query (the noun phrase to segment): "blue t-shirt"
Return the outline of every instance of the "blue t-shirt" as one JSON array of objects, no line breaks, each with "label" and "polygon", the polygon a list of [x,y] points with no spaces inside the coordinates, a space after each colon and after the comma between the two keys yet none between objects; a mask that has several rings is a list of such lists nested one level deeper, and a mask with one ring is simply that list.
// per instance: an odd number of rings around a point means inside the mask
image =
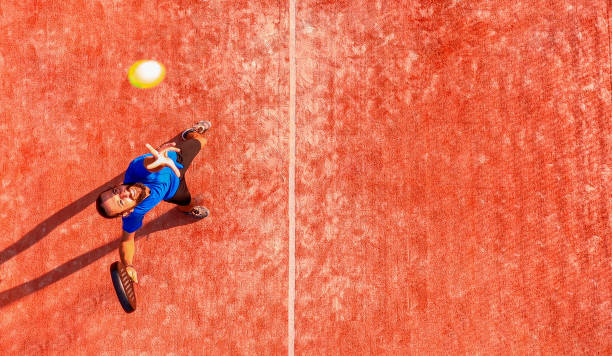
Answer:
[{"label": "blue t-shirt", "polygon": [[[170,200],[175,194],[179,185],[179,179],[170,167],[165,167],[158,172],[153,173],[147,170],[144,166],[144,159],[153,155],[145,154],[133,160],[126,171],[123,184],[142,183],[150,189],[150,195],[136,206],[131,214],[122,218],[123,226],[123,230],[129,233],[136,232],[142,225],[144,215],[154,207],[162,200]],[[168,151],[167,156],[171,158],[179,169],[184,167],[177,162],[177,153],[173,151]]]}]

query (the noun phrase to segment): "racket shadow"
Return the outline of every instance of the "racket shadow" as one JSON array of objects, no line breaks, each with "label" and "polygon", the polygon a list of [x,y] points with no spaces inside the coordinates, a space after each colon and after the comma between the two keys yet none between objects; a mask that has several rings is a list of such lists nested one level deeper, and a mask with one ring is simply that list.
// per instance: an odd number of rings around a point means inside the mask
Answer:
[{"label": "racket shadow", "polygon": [[[34,279],[13,288],[0,292],[0,309],[22,298],[32,294],[84,268],[112,252],[117,250],[119,246],[120,238],[117,239],[70,260],[50,271]],[[178,210],[178,208],[173,208],[162,215],[149,222],[135,233],[135,240],[138,240],[151,234],[160,231],[171,229],[175,227],[186,225],[199,221],[188,216]]]}]

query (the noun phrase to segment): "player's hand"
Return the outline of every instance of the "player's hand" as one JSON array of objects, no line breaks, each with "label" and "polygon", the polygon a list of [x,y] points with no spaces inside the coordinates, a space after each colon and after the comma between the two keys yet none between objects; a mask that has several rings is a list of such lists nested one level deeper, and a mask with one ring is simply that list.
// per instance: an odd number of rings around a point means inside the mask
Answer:
[{"label": "player's hand", "polygon": [[173,142],[164,145],[160,147],[160,151],[155,150],[150,144],[146,144],[146,146],[154,157],[155,161],[145,167],[149,170],[152,170],[158,167],[167,167],[171,168],[176,175],[180,178],[180,173],[179,169],[175,165],[174,161],[167,156],[167,152],[170,151],[180,152],[180,149],[173,146],[177,145]]},{"label": "player's hand", "polygon": [[161,153],[164,152],[172,148],[171,150],[176,152],[180,152],[180,149],[175,147],[177,143],[173,142],[167,142],[156,149]]},{"label": "player's hand", "polygon": [[134,283],[138,283],[137,274],[136,269],[132,266],[128,266],[124,269],[126,269],[126,272],[131,279],[132,279]]}]

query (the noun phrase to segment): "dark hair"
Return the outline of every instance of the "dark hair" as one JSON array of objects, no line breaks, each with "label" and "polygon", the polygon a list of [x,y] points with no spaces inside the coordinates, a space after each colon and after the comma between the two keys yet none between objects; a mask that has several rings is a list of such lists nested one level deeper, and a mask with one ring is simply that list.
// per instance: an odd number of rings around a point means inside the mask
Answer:
[{"label": "dark hair", "polygon": [[103,217],[109,219],[115,218],[121,215],[121,214],[110,215],[102,205],[103,204],[102,195],[104,193],[113,188],[109,188],[103,192],[99,195],[96,201],[96,208],[99,214]]}]

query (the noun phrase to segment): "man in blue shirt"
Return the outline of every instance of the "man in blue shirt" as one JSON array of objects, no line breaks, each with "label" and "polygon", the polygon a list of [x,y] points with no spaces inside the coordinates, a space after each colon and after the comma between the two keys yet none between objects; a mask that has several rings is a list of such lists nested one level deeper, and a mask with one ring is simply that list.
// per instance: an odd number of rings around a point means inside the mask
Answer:
[{"label": "man in blue shirt", "polygon": [[119,252],[122,263],[126,266],[127,273],[137,283],[137,274],[132,264],[135,250],[134,243],[135,232],[142,226],[144,215],[163,200],[178,205],[180,210],[196,218],[205,218],[209,213],[205,207],[197,205],[196,201],[192,198],[185,181],[185,173],[202,147],[207,143],[203,135],[212,125],[207,121],[200,121],[191,128],[184,131],[181,135],[183,140],[178,145],[174,142],[169,142],[156,149],[147,144],[147,147],[151,153],[140,156],[132,161],[125,173],[123,184],[109,189],[101,193],[96,202],[96,207],[101,216],[108,218],[122,217],[123,231]]}]

